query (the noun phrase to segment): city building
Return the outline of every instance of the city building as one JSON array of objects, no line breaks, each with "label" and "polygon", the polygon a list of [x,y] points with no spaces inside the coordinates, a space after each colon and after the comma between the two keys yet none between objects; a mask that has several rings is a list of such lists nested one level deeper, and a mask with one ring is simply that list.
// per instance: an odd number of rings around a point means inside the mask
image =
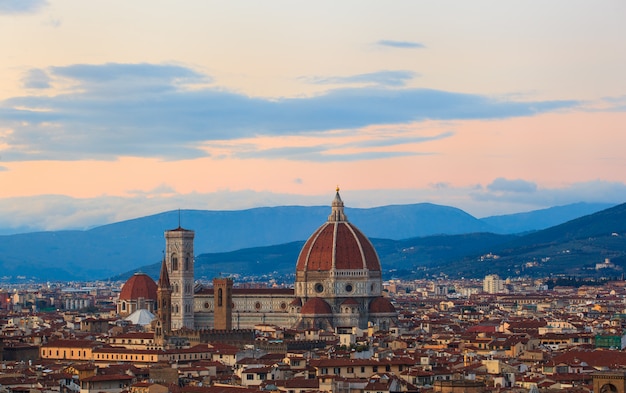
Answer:
[{"label": "city building", "polygon": [[[199,288],[194,286],[194,231],[179,227],[165,232],[166,250],[158,285],[144,274],[136,274],[123,286],[117,312],[133,313],[139,306],[144,305],[157,315],[156,331],[159,338],[181,329],[192,330],[215,329],[224,330],[253,328],[261,323],[284,327],[333,329],[338,326],[355,326],[363,329],[371,324],[387,330],[397,321],[397,312],[392,303],[382,295],[382,274],[379,258],[371,242],[358,228],[348,221],[344,211],[344,204],[337,189],[328,220],[314,232],[305,243],[296,262],[295,289],[281,288],[235,288],[230,278],[216,278],[213,282],[213,287]],[[161,308],[154,309],[157,302]]]},{"label": "city building", "polygon": [[499,275],[494,274],[488,275],[484,278],[483,285],[483,291],[487,293],[493,294],[502,293],[504,292],[504,280],[500,279]]}]

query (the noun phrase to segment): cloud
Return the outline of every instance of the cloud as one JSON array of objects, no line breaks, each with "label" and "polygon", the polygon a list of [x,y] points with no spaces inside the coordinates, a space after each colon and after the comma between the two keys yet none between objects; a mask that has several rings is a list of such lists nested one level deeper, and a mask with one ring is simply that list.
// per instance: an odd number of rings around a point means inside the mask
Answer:
[{"label": "cloud", "polygon": [[141,83],[154,81],[158,84],[166,85],[175,80],[202,81],[211,80],[208,76],[201,74],[186,67],[166,64],[162,65],[156,65],[144,63],[134,64],[109,63],[101,65],[80,64],[61,67],[51,67],[51,71],[56,75],[73,79],[77,81],[87,83],[102,84],[117,83],[121,82],[125,84],[130,81],[136,81]]},{"label": "cloud", "polygon": [[44,0],[0,0],[0,15],[5,14],[21,14],[34,13],[38,11],[44,7],[48,5],[48,1]]},{"label": "cloud", "polygon": [[22,83],[25,88],[34,89],[46,89],[51,87],[51,80],[48,74],[44,70],[38,69],[32,69],[27,72],[22,79]]},{"label": "cloud", "polygon": [[286,159],[296,161],[325,162],[341,162],[370,160],[421,155],[427,153],[423,153],[408,151],[375,151],[375,150],[351,152],[337,151],[337,146],[328,144],[330,145],[301,146],[264,149],[248,149],[234,153],[234,157],[242,159],[257,158],[270,159]]},{"label": "cloud", "polygon": [[537,186],[535,183],[523,180],[522,179],[510,180],[503,178],[496,178],[493,182],[487,185],[487,189],[492,192],[502,192],[525,193],[531,193],[537,191]]},{"label": "cloud", "polygon": [[410,80],[417,76],[417,74],[411,71],[396,70],[398,71],[381,71],[370,73],[361,74],[339,77],[341,76],[323,77],[308,77],[302,79],[309,83],[316,84],[370,84],[384,86],[403,86]]},{"label": "cloud", "polygon": [[60,84],[66,86],[64,92],[55,96],[34,95],[10,98],[0,103],[0,127],[14,131],[0,137],[0,145],[9,146],[0,152],[6,161],[41,160],[77,160],[86,158],[104,160],[112,160],[122,156],[156,157],[169,160],[188,159],[208,155],[200,146],[208,141],[231,140],[260,136],[281,136],[354,129],[383,124],[403,124],[425,120],[490,119],[532,115],[578,105],[577,101],[511,101],[479,95],[415,88],[391,89],[379,86],[337,89],[312,97],[270,99],[246,96],[211,86],[211,77],[186,67],[175,65],[109,63],[101,65],[75,65],[30,71],[24,81],[38,87]]},{"label": "cloud", "polygon": [[151,197],[158,196],[163,196],[174,195],[177,191],[171,186],[166,184],[162,184],[148,191],[142,190],[129,190],[128,193],[135,196],[147,196]]},{"label": "cloud", "polygon": [[[469,196],[480,205],[492,204],[492,208],[497,210],[497,206],[524,206],[536,208],[540,208],[563,205],[580,202],[611,203],[617,204],[626,202],[626,184],[618,182],[611,182],[599,180],[575,183],[566,187],[554,188],[545,188],[537,187],[534,183],[521,180],[517,187],[517,191],[504,192],[499,188],[512,190],[516,189],[515,181],[496,182],[497,178],[492,184],[485,189],[480,189],[469,192]],[[495,183],[501,185],[494,190],[491,186]],[[524,187],[529,190],[535,188],[534,191],[523,191]],[[487,214],[493,215],[493,211]]]},{"label": "cloud", "polygon": [[[434,135],[425,136],[419,135],[410,135],[410,131],[401,131],[393,132],[376,129],[360,136],[361,130],[352,130],[341,132],[334,132],[330,135],[320,135],[325,143],[321,143],[314,136],[312,139],[298,138],[294,141],[278,137],[281,143],[289,146],[267,148],[263,146],[274,146],[273,140],[237,144],[228,147],[231,156],[240,159],[287,159],[293,161],[324,162],[342,162],[379,159],[435,154],[427,151],[416,151],[414,145],[430,141],[440,140],[453,136],[453,132],[446,132]],[[388,147],[397,147],[395,151],[389,151]],[[224,148],[224,146],[211,146],[217,148]]]},{"label": "cloud", "polygon": [[388,47],[397,48],[411,49],[420,48],[426,48],[423,44],[416,42],[405,41],[385,40],[381,40],[377,42],[377,45]]},{"label": "cloud", "polygon": [[395,146],[419,143],[446,139],[454,136],[454,132],[449,131],[430,136],[408,135],[410,136],[399,136],[393,135],[389,137],[379,137],[367,140],[363,140],[353,144],[350,146],[361,147],[374,147]]},{"label": "cloud", "polygon": [[437,189],[446,189],[450,187],[450,183],[446,182],[435,182],[437,183],[432,183],[428,185],[431,187]]}]

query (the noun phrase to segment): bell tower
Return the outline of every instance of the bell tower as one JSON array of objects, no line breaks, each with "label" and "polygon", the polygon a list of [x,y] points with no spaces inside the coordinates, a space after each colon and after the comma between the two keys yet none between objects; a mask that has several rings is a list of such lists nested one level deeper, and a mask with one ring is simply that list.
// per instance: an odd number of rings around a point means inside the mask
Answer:
[{"label": "bell tower", "polygon": [[166,245],[166,261],[171,289],[171,329],[176,330],[184,328],[190,329],[194,329],[194,311],[193,307],[194,289],[194,257],[193,242],[195,234],[194,231],[184,229],[179,226],[178,228],[171,230],[165,232]]},{"label": "bell tower", "polygon": [[164,347],[167,339],[171,332],[171,296],[172,292],[167,269],[167,265],[164,258],[162,262],[161,270],[157,288],[157,323],[155,329],[155,340],[160,347]]},{"label": "bell tower", "polygon": [[213,278],[214,298],[214,329],[219,330],[232,330],[232,294],[233,280],[230,278]]}]

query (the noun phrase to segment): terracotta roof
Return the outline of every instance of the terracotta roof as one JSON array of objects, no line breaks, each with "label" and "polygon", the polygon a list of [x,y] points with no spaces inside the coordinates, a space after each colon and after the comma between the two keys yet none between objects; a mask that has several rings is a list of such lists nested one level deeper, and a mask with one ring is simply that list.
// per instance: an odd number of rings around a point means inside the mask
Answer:
[{"label": "terracotta roof", "polygon": [[370,314],[375,313],[396,313],[396,310],[389,300],[383,297],[379,297],[374,299],[370,302],[369,309]]},{"label": "terracotta roof", "polygon": [[301,314],[306,315],[332,315],[332,310],[330,306],[327,302],[320,298],[315,297],[308,300],[303,306],[301,310]]},{"label": "terracotta roof", "polygon": [[83,379],[82,382],[90,382],[111,381],[128,380],[132,380],[133,378],[132,376],[124,374],[117,374],[113,375],[97,375],[89,377]]},{"label": "terracotta roof", "polygon": [[157,298],[157,285],[154,280],[144,273],[135,273],[132,277],[128,279],[122,288],[119,298],[122,300],[130,300],[142,298],[156,300]]},{"label": "terracotta roof", "polygon": [[326,222],[311,235],[301,250],[297,263],[296,270],[301,271],[361,270],[381,271],[380,262],[373,246],[366,236],[359,231],[355,226],[348,222],[344,212],[344,205],[337,188],[337,192],[332,203],[332,211]]},{"label": "terracotta roof", "polygon": [[333,270],[333,261],[335,270],[354,270],[367,269],[371,271],[381,271],[380,263],[372,243],[355,226],[348,222],[327,222],[320,227],[307,241],[302,249],[297,262],[296,271],[328,271]]},{"label": "terracotta roof", "polygon": [[572,363],[575,361],[582,361],[595,368],[599,367],[616,368],[626,366],[626,353],[621,351],[597,349],[595,350],[585,350],[573,349],[558,355],[553,358],[555,364],[561,363],[568,364]]},{"label": "terracotta roof", "polygon": [[60,339],[58,340],[54,340],[42,345],[42,347],[47,348],[95,348],[100,346],[101,344],[97,342],[90,340],[68,339]]}]

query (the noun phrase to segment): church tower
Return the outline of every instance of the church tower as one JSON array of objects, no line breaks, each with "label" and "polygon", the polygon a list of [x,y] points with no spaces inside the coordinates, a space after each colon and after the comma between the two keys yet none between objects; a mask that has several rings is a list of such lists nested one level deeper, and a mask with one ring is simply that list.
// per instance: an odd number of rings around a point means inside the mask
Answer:
[{"label": "church tower", "polygon": [[157,324],[155,330],[155,340],[159,346],[164,347],[167,336],[169,336],[171,332],[171,298],[172,292],[165,257],[162,262],[161,270],[157,288]]},{"label": "church tower", "polygon": [[232,294],[233,280],[230,278],[213,278],[214,298],[214,329],[219,330],[232,330]]},{"label": "church tower", "polygon": [[178,228],[171,230],[165,232],[166,245],[166,260],[169,279],[171,286],[171,329],[176,330],[184,328],[190,329],[194,329],[194,310],[193,306],[194,292],[194,253],[193,249],[194,231],[184,229],[179,226]]}]

